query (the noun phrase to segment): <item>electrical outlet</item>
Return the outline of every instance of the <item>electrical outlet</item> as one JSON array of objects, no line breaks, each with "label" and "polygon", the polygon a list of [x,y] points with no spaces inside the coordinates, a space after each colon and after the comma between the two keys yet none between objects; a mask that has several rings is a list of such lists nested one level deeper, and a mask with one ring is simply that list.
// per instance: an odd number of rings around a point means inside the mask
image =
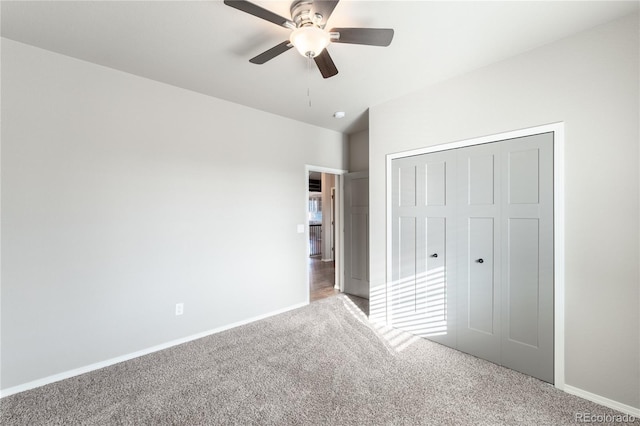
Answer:
[{"label": "electrical outlet", "polygon": [[176,316],[183,315],[184,311],[184,303],[177,303],[175,307],[175,314]]}]

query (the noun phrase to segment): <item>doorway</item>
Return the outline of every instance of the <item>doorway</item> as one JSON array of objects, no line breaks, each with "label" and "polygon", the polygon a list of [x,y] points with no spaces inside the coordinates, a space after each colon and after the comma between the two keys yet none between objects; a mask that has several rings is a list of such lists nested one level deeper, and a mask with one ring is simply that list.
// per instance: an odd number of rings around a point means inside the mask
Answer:
[{"label": "doorway", "polygon": [[312,302],[333,296],[341,291],[342,222],[341,217],[341,175],[344,171],[307,166],[306,174],[307,192],[307,259],[309,302]]}]

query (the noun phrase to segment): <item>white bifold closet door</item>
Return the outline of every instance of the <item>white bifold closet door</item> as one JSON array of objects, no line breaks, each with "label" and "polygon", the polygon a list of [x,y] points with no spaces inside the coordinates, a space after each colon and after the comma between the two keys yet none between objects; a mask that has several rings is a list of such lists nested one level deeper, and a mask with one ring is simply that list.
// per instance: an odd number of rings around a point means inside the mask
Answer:
[{"label": "white bifold closet door", "polygon": [[492,143],[392,160],[392,281],[388,286],[388,318],[393,326],[553,383],[553,133],[548,133]]}]

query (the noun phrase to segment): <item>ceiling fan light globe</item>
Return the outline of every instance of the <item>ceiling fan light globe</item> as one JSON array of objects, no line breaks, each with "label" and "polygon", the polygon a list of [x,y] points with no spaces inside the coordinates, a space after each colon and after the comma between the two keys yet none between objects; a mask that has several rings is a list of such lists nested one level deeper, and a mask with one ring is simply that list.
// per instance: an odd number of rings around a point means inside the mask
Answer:
[{"label": "ceiling fan light globe", "polygon": [[290,42],[295,46],[299,53],[303,56],[312,58],[318,56],[331,41],[329,33],[315,26],[305,26],[292,31],[290,38]]}]

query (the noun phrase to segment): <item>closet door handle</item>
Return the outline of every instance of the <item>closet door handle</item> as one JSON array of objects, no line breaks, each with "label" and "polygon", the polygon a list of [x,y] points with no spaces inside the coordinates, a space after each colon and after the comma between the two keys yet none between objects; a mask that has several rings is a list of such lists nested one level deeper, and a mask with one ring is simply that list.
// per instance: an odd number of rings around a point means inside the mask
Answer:
[{"label": "closet door handle", "polygon": [[478,263],[482,263],[480,264],[484,263],[484,260],[482,258],[480,258],[475,261]]},{"label": "closet door handle", "polygon": [[439,254],[435,253],[431,255],[431,257],[436,258],[439,256],[437,255]]}]

